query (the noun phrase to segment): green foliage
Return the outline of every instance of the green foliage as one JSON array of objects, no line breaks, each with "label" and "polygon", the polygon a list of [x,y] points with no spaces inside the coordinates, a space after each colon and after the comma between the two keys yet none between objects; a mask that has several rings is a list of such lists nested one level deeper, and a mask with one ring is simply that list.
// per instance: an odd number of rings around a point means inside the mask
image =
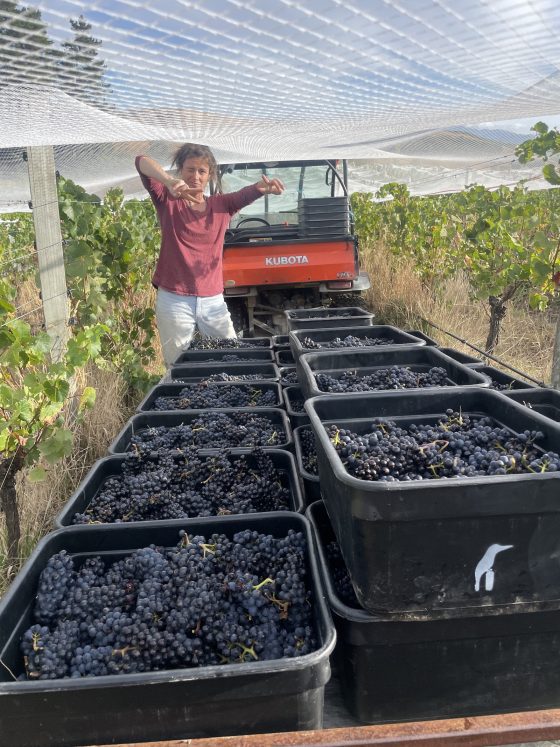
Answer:
[{"label": "green foliage", "polygon": [[528,192],[522,184],[511,190],[505,186],[493,191],[476,185],[460,193],[433,197],[411,197],[404,186],[388,184],[375,195],[379,199],[392,195],[393,199],[376,203],[371,195],[355,194],[351,197],[358,235],[364,242],[383,241],[395,255],[412,261],[417,273],[435,292],[440,279],[462,270],[468,274],[474,298],[484,300],[491,296],[510,299],[518,292],[527,292],[533,308],[545,309],[555,289],[554,275],[558,270],[560,239],[560,193],[554,190]]},{"label": "green foliage", "polygon": [[34,227],[31,213],[13,213],[0,216],[0,277],[19,283],[24,279],[31,276],[35,266],[33,251],[34,239]]},{"label": "green foliage", "polygon": [[[525,141],[518,146],[515,151],[521,163],[526,163],[538,157],[546,161],[551,157],[560,154],[560,133],[557,128],[549,129],[547,125],[543,122],[539,122],[530,129],[537,133],[536,137]],[[546,180],[553,185],[560,185],[560,172],[557,165],[548,164],[543,167],[543,174]]]},{"label": "green foliage", "polygon": [[431,283],[436,277],[441,278],[452,274],[456,269],[456,261],[451,250],[458,242],[460,222],[453,214],[452,203],[439,197],[429,198],[412,197],[405,185],[390,183],[382,187],[374,196],[370,194],[356,193],[351,196],[351,204],[355,219],[356,231],[361,240],[366,243],[382,241],[395,256],[412,261],[419,276],[427,283]]},{"label": "green foliage", "polygon": [[[19,466],[32,465],[41,459],[52,464],[70,452],[72,445],[72,433],[64,427],[63,410],[71,396],[71,382],[76,369],[99,355],[103,325],[83,329],[69,341],[67,353],[59,362],[54,363],[50,356],[51,341],[47,333],[34,334],[27,323],[14,317],[14,307],[9,308],[9,299],[13,295],[7,283],[1,283],[0,296],[6,300],[0,312],[0,461],[12,460],[17,456]],[[95,398],[92,388],[87,388],[82,394],[77,410],[78,414],[93,405]],[[33,479],[39,479],[42,473],[40,467],[32,475]]]},{"label": "green foliage", "polygon": [[465,267],[470,279],[474,297],[484,300],[492,296],[509,300],[522,288],[530,292],[535,306],[542,308],[546,306],[556,255],[556,245],[552,238],[557,228],[545,223],[551,216],[549,210],[543,210],[548,197],[527,192],[521,184],[511,190],[504,186],[492,191],[480,186],[473,187],[457,196],[457,203],[466,217],[464,240],[460,248]]},{"label": "green foliage", "polygon": [[[124,201],[122,190],[115,189],[108,191],[103,203],[69,180],[59,179],[59,204],[63,234],[66,241],[66,267],[67,281],[72,290],[72,313],[79,327],[102,322],[107,329],[102,339],[101,356],[122,373],[132,390],[143,391],[154,379],[144,369],[154,360],[154,310],[147,302],[149,282],[159,247],[159,232],[152,204],[148,201]],[[146,300],[144,304],[139,301],[143,296]]]}]

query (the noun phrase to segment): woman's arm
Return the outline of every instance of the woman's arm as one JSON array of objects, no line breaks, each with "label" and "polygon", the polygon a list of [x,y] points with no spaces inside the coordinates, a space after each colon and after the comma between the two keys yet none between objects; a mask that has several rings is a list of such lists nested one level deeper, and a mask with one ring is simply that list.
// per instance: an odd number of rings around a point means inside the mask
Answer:
[{"label": "woman's arm", "polygon": [[219,197],[227,212],[232,215],[261,197],[263,194],[273,194],[280,195],[284,190],[284,184],[278,178],[270,179],[264,175],[260,181],[252,185],[243,188],[235,192],[221,194]]},{"label": "woman's arm", "polygon": [[186,199],[189,200],[193,197],[197,197],[201,194],[201,190],[191,188],[185,183],[183,179],[171,176],[163,169],[157,161],[147,156],[142,156],[138,161],[138,170],[145,176],[156,180],[165,186],[173,197]]}]

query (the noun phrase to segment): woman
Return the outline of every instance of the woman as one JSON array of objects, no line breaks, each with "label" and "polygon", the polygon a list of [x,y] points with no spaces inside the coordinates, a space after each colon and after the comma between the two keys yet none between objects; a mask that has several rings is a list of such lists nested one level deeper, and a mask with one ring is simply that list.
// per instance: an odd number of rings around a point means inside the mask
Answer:
[{"label": "woman", "polygon": [[196,327],[202,335],[220,338],[235,338],[236,334],[223,295],[222,257],[224,236],[232,215],[265,194],[282,194],[285,185],[278,179],[268,179],[264,174],[259,182],[233,193],[208,196],[204,193],[210,180],[216,181],[218,168],[216,161],[209,147],[186,143],[177,150],[172,164],[177,170],[177,176],[171,176],[154,160],[146,156],[137,156],[135,164],[142,181],[155,205],[162,233],[160,253],[152,282],[157,289],[156,318],[165,362],[168,367],[190,343]]}]

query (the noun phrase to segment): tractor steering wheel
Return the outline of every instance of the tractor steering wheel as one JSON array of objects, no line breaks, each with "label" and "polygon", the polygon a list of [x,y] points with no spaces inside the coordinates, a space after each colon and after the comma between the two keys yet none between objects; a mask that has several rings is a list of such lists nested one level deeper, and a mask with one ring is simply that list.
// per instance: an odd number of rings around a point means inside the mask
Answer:
[{"label": "tractor steering wheel", "polygon": [[235,226],[236,230],[238,228],[243,224],[252,221],[256,221],[261,223],[269,227],[270,227],[270,223],[266,220],[262,218],[258,217],[248,217],[242,220]]}]

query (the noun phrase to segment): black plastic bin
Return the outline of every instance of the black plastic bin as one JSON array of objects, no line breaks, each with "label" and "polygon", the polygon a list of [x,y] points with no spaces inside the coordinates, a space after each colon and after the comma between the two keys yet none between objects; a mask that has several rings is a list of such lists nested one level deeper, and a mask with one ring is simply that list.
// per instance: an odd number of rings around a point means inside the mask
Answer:
[{"label": "black plastic bin", "polygon": [[450,347],[439,347],[438,349],[445,354],[466,365],[477,366],[485,366],[484,361],[480,358],[473,355],[468,354]]},{"label": "black plastic bin", "polygon": [[385,482],[360,480],[347,471],[324,427],[327,423],[362,434],[370,432],[373,418],[387,418],[405,427],[413,423],[435,423],[448,408],[464,415],[485,415],[514,432],[542,430],[541,449],[560,452],[560,425],[495,391],[478,387],[463,388],[316,397],[304,403],[315,433],[321,491],[360,603],[370,611],[423,617],[445,617],[458,608],[500,606],[529,609],[535,601],[560,599],[560,472],[533,473]]},{"label": "black plastic bin", "polygon": [[279,335],[273,335],[272,340],[273,349],[277,351],[291,347],[290,346],[289,335],[285,334]]},{"label": "black plastic bin", "polygon": [[56,531],[41,541],[0,602],[0,658],[5,666],[0,667],[0,730],[2,744],[11,747],[52,747],[181,739],[321,728],[324,688],[330,676],[329,657],[335,642],[334,628],[327,608],[314,554],[309,551],[307,560],[320,648],[314,652],[298,658],[97,677],[28,681],[13,681],[8,670],[19,676],[24,669],[18,641],[29,626],[39,575],[52,555],[63,550],[80,559],[98,554],[111,561],[152,543],[164,547],[177,545],[179,528],[191,534],[223,533],[231,537],[236,532],[246,528],[282,537],[291,529],[305,533],[310,549],[312,541],[308,521],[295,513],[281,513],[168,522],[137,527],[124,526],[80,527]]},{"label": "black plastic bin", "polygon": [[346,605],[337,594],[330,571],[325,548],[334,536],[323,502],[316,502],[305,512],[312,524],[327,597],[338,634],[333,660],[347,707],[357,720],[372,723],[449,718],[560,707],[560,675],[557,665],[557,654],[559,642],[560,610],[535,607],[528,611],[512,611],[509,615],[469,613],[451,620],[410,621],[374,616],[363,609]]},{"label": "black plastic bin", "polygon": [[[250,392],[252,398],[246,406],[253,408],[270,407],[277,407],[283,405],[282,389],[279,383],[267,381],[259,381],[257,382],[217,382],[202,386],[206,389],[212,387],[243,387],[243,392]],[[177,398],[185,388],[184,382],[158,384],[151,389],[138,406],[137,412],[154,411],[154,402],[160,398]],[[262,405],[258,405],[259,395],[267,395],[271,401]],[[186,405],[184,408],[170,407],[170,409],[192,409]],[[196,409],[209,409],[207,408],[192,408]]]},{"label": "black plastic bin", "polygon": [[[270,337],[244,337],[238,339],[236,346],[227,347],[223,346],[217,349],[230,351],[231,352],[235,352],[240,350],[269,349],[272,347],[272,341]],[[194,340],[185,352],[192,352],[198,350],[203,350],[205,349],[196,347],[196,340]]]},{"label": "black plastic bin", "polygon": [[292,386],[288,387],[283,387],[283,395],[287,412],[288,415],[293,428],[310,423],[309,422],[309,417],[304,408],[304,404],[305,400],[301,391],[301,387],[297,386]]},{"label": "black plastic bin", "polygon": [[283,349],[275,352],[275,360],[278,366],[282,367],[295,365],[295,359],[291,349]]},{"label": "black plastic bin", "polygon": [[[59,528],[75,526],[71,522],[76,513],[83,513],[109,477],[122,474],[122,465],[128,456],[122,454],[105,457],[97,461],[88,473],[55,519],[55,526]],[[302,512],[304,505],[294,457],[290,452],[279,449],[267,449],[266,453],[280,472],[284,487],[289,488],[291,505],[290,510],[296,512]],[[223,449],[219,451],[226,451],[230,459],[235,459],[244,454],[251,454],[251,449]],[[198,454],[212,456],[218,450],[200,449]],[[126,522],[129,527],[141,525],[147,522],[136,521]],[[161,521],[150,521],[151,524],[158,525]],[[102,526],[111,526],[110,523]]]},{"label": "black plastic bin", "polygon": [[299,377],[297,371],[296,366],[284,366],[279,369],[279,382],[283,388],[284,387],[299,386]]},{"label": "black plastic bin", "polygon": [[371,326],[374,314],[359,307],[317,307],[302,309],[289,309],[284,312],[286,317],[289,331],[297,329],[322,329],[336,327],[367,327]]},{"label": "black plastic bin", "polygon": [[389,325],[373,325],[369,327],[346,327],[323,329],[301,330],[293,330],[289,335],[292,352],[295,360],[304,353],[311,352],[333,352],[338,349],[350,352],[373,348],[378,349],[380,345],[366,345],[349,348],[308,348],[303,344],[307,338],[318,344],[330,343],[338,338],[343,339],[350,336],[360,339],[392,340],[391,345],[426,345],[425,341],[408,334],[397,328]]},{"label": "black plastic bin", "polygon": [[506,396],[536,412],[557,422],[560,422],[560,391],[554,388],[536,387],[523,390],[514,390],[502,391]]},{"label": "black plastic bin", "polygon": [[303,456],[304,452],[301,437],[302,431],[307,430],[312,430],[310,425],[303,425],[295,428],[293,432],[295,454],[298,471],[303,483],[306,505],[321,499],[321,495],[319,475],[311,472],[304,467]]},{"label": "black plastic bin", "polygon": [[266,362],[256,363],[252,362],[240,363],[222,363],[216,362],[212,364],[203,363],[175,365],[170,367],[169,376],[171,380],[179,380],[186,383],[194,383],[205,380],[212,376],[223,374],[230,376],[235,376],[258,375],[260,380],[266,380],[277,381],[279,377],[278,367],[272,362]]},{"label": "black plastic bin", "polygon": [[[272,348],[234,349],[194,350],[188,350],[181,353],[172,365],[174,365],[219,363],[254,362],[275,362]],[[240,359],[239,361],[223,360],[231,356],[234,356]]]},{"label": "black plastic bin", "polygon": [[[468,386],[489,387],[489,380],[478,371],[461,364],[430,346],[404,346],[399,347],[371,348],[349,352],[343,350],[307,353],[299,357],[296,364],[300,385],[305,398],[317,396],[325,393],[320,390],[314,375],[322,373],[338,379],[347,372],[356,370],[361,376],[373,373],[379,369],[386,369],[394,366],[405,367],[414,372],[425,372],[434,367],[444,368],[447,373],[448,382],[445,386]],[[331,396],[348,396],[347,393],[338,393]]]},{"label": "black plastic bin", "polygon": [[491,382],[489,387],[501,391],[524,389],[528,389],[537,386],[508,374],[494,367],[486,365],[481,366],[477,364],[472,364],[474,370],[488,377]]},{"label": "black plastic bin", "polygon": [[418,338],[423,339],[427,345],[434,346],[439,346],[440,344],[439,342],[422,331],[414,329],[415,330],[405,330],[406,333]]},{"label": "black plastic bin", "polygon": [[[108,449],[109,454],[121,454],[130,451],[131,437],[136,434],[151,428],[164,426],[168,428],[191,423],[209,410],[200,410],[178,411],[155,411],[135,414],[126,424]],[[234,415],[240,413],[254,414],[269,421],[276,429],[284,434],[273,447],[263,444],[260,448],[290,448],[293,442],[291,425],[287,413],[279,408],[216,408],[209,411],[213,413],[223,413],[227,415]],[[231,445],[219,448],[231,449]],[[200,448],[215,448],[207,445]]]}]

